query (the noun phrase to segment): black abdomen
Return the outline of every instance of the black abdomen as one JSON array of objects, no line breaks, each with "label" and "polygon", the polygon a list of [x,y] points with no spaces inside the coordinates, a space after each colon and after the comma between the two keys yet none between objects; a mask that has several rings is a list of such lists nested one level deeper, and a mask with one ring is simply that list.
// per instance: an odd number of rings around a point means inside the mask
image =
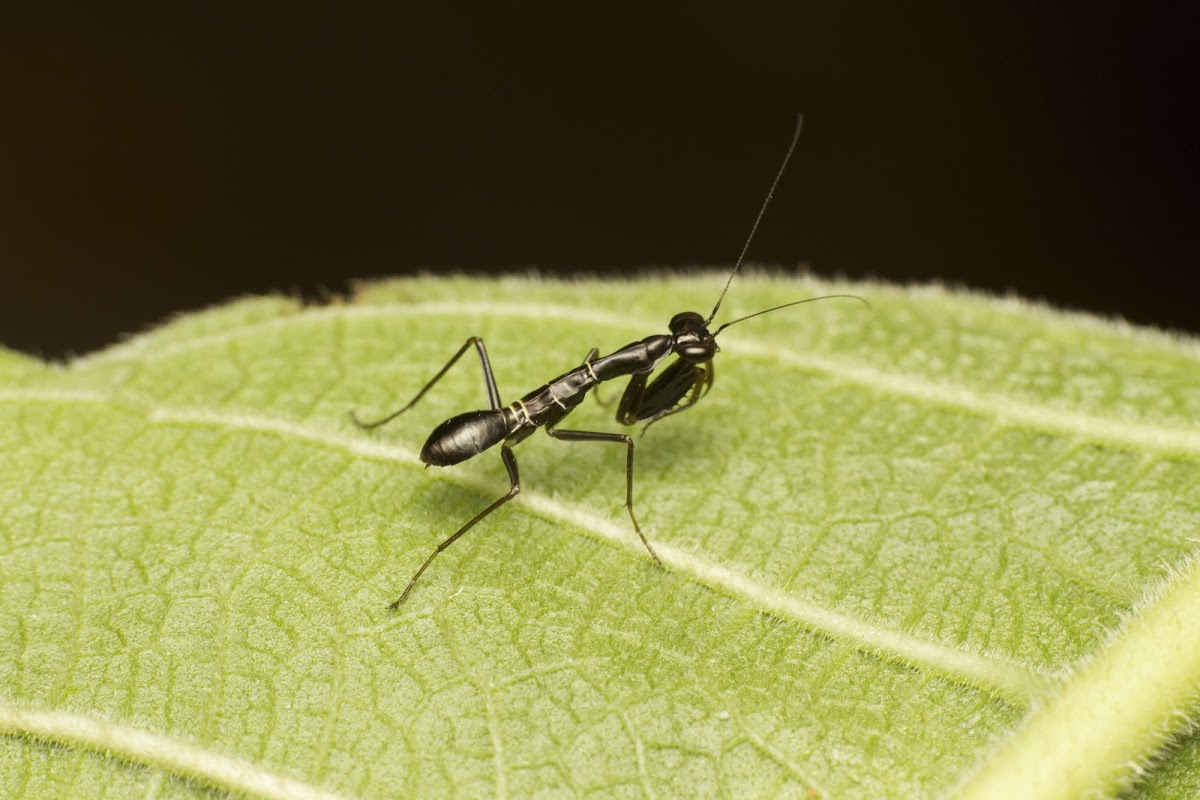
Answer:
[{"label": "black abdomen", "polygon": [[422,463],[435,466],[448,466],[462,462],[497,444],[507,438],[510,432],[501,411],[487,410],[463,413],[447,420],[437,426],[430,435],[419,454]]}]

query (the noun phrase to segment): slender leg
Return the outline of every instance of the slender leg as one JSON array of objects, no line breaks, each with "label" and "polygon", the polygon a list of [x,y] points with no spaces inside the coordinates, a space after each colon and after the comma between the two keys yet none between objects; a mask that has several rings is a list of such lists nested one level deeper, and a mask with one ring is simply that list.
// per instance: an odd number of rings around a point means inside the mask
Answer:
[{"label": "slender leg", "polygon": [[518,465],[511,448],[506,443],[501,450],[501,455],[512,485],[509,492],[492,503],[439,545],[416,572],[398,599],[389,606],[392,611],[397,610],[411,592],[420,577],[438,555],[479,522],[514,497],[520,492]]},{"label": "slender leg", "polygon": [[662,563],[641,529],[635,514],[633,504],[633,470],[635,442],[629,435],[617,433],[567,430],[557,430],[548,425],[546,429],[549,435],[557,439],[567,441],[589,441],[623,443],[627,446],[627,493],[626,506],[636,531],[650,554],[658,565],[662,567]]},{"label": "slender leg", "polygon": [[351,419],[359,428],[368,429],[378,427],[386,424],[414,406],[447,372],[466,351],[471,345],[475,346],[481,363],[490,409],[497,410],[502,408],[498,390],[484,343],[481,337],[474,336],[469,338],[449,361],[418,393],[407,405],[387,416],[372,422],[362,422],[354,411],[350,412]]}]

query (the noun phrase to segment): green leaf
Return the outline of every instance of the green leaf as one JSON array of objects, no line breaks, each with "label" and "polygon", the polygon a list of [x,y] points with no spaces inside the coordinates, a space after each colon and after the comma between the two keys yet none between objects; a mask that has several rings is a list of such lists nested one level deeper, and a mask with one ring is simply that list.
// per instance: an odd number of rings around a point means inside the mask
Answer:
[{"label": "green leaf", "polygon": [[[632,283],[409,279],[368,287],[352,303],[307,308],[285,298],[248,299],[180,319],[60,368],[0,350],[0,756],[0,797],[190,797],[228,792],[267,797],[521,796],[1062,797],[1087,795],[1180,798],[1200,796],[1200,738],[1193,731],[1200,685],[1200,386],[1198,342],[1028,305],[944,291],[740,276],[721,311],[724,320],[812,294],[851,290],[873,305],[833,300],[767,315],[723,332],[714,388],[699,405],[637,439],[636,498],[639,519],[666,566],[653,565],[624,511],[624,447],[533,437],[518,447],[523,492],[436,559],[398,614],[385,609],[437,544],[508,488],[496,452],[450,469],[424,471],[415,455],[436,422],[486,403],[478,366],[470,353],[414,410],[375,432],[354,429],[346,414],[382,415],[407,402],[471,334],[485,337],[503,398],[509,401],[578,364],[593,345],[605,353],[665,328],[672,313],[710,310],[724,276],[707,274]],[[615,431],[611,411],[590,400],[570,417],[570,428]]]}]

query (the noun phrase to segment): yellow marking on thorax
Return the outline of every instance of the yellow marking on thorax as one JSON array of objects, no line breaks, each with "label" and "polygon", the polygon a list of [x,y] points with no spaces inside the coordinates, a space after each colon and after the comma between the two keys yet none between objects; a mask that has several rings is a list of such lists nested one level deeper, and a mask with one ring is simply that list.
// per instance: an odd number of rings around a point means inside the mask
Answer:
[{"label": "yellow marking on thorax", "polygon": [[526,425],[533,426],[533,423],[526,407],[522,400],[515,400],[511,407],[515,416],[517,416],[517,411],[519,408],[520,413],[524,416]]}]

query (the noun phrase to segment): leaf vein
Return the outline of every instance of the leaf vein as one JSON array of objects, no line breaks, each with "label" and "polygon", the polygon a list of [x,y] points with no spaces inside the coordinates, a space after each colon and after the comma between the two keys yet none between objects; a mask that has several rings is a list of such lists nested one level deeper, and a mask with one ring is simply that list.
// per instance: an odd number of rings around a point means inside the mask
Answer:
[{"label": "leaf vein", "polygon": [[142,764],[211,786],[256,797],[284,800],[334,800],[338,796],[320,788],[276,774],[248,761],[213,751],[163,734],[70,712],[29,708],[0,701],[0,732],[10,735],[23,735],[38,739],[96,751],[130,762]]},{"label": "leaf vein", "polygon": [[965,798],[1110,796],[1144,776],[1146,764],[1177,732],[1188,728],[1200,705],[1200,639],[1194,634],[1200,624],[1200,560],[1192,556],[1159,585],[1099,650],[1061,681],[1057,692],[1047,697],[961,788]]},{"label": "leaf vein", "polygon": [[[917,668],[930,670],[961,682],[994,691],[1021,704],[1042,693],[1050,681],[1038,670],[1002,657],[983,654],[923,640],[913,635],[842,614],[760,582],[727,567],[665,543],[656,543],[656,550],[665,565],[702,584],[818,633],[891,660]],[[151,420],[161,423],[209,425],[223,428],[270,433],[337,449],[363,457],[421,467],[417,454],[406,448],[314,429],[281,419],[198,410],[158,408],[151,413]],[[579,528],[598,539],[644,556],[640,543],[635,540],[632,531],[531,490],[522,491],[522,505],[540,515]],[[493,488],[489,482],[450,472],[439,476],[461,486],[488,492]]]}]

